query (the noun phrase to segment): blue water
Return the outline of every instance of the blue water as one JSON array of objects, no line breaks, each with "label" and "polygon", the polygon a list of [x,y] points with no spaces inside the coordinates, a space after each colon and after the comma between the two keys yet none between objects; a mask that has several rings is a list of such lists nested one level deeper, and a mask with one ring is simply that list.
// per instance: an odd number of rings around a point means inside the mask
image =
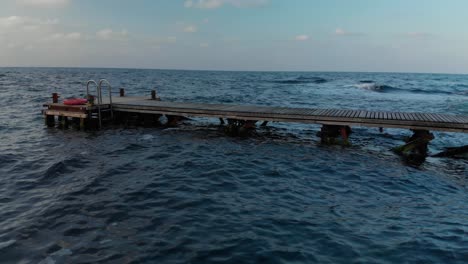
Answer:
[{"label": "blue water", "polygon": [[[468,160],[429,158],[420,167],[408,166],[390,150],[412,134],[408,130],[389,129],[381,133],[376,128],[355,128],[351,138],[353,147],[321,146],[315,134],[321,128],[313,125],[274,123],[246,139],[226,137],[214,119],[191,119],[174,128],[115,128],[94,132],[52,129],[45,128],[40,111],[43,102],[50,101],[50,93],[57,91],[63,98],[84,95],[84,82],[90,79],[107,78],[116,88],[125,87],[128,95],[148,95],[155,87],[163,100],[301,107],[412,111],[468,115],[468,75],[360,73],[247,72],[172,71],[168,70],[0,68],[0,263],[7,263],[368,263],[466,263],[468,259]],[[429,146],[433,155],[445,147],[468,145],[468,134],[434,132],[436,139]]]}]

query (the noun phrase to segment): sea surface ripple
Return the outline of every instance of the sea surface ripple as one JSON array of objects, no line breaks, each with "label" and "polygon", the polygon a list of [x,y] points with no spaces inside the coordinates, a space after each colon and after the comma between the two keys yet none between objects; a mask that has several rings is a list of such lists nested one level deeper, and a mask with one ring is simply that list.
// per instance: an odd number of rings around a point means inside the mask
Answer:
[{"label": "sea surface ripple", "polygon": [[[226,137],[215,119],[191,119],[175,128],[130,128],[116,127],[94,132],[52,129],[46,128],[40,110],[44,102],[50,101],[50,93],[57,91],[64,97],[83,96],[86,80],[106,78],[116,87],[125,87],[128,95],[148,94],[155,87],[163,100],[298,107],[412,111],[468,115],[468,75],[369,73],[227,72],[116,69],[0,68],[0,263],[400,263],[466,263],[468,259],[468,160],[430,158],[420,167],[408,166],[389,150],[403,142],[409,131],[391,128],[381,134],[377,129],[354,128],[353,147],[321,146],[315,134],[320,127],[312,125],[274,123],[246,139]],[[436,138],[429,146],[433,155],[445,147],[467,145],[467,134],[434,132]]]}]

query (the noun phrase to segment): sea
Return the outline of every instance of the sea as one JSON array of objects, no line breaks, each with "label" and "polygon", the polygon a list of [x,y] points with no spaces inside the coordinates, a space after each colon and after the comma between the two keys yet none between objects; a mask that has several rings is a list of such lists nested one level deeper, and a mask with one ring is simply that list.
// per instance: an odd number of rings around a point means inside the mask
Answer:
[{"label": "sea", "polygon": [[354,127],[350,147],[322,145],[316,134],[321,126],[311,124],[271,123],[245,138],[226,136],[217,119],[197,118],[186,120],[175,127],[162,126],[149,128],[114,126],[97,131],[66,130],[46,127],[41,112],[43,103],[51,102],[51,93],[58,92],[61,98],[84,97],[87,80],[108,79],[115,92],[124,87],[127,95],[149,95],[154,88],[163,101],[171,101],[311,108],[327,108],[436,113],[468,115],[468,75],[380,73],[308,72],[248,72],[69,68],[0,68],[0,263],[325,263],[468,263],[468,159],[431,157],[445,148],[468,145],[468,134],[433,131],[435,138],[429,145],[429,157],[419,166],[408,164],[391,150],[412,134],[409,130]]}]

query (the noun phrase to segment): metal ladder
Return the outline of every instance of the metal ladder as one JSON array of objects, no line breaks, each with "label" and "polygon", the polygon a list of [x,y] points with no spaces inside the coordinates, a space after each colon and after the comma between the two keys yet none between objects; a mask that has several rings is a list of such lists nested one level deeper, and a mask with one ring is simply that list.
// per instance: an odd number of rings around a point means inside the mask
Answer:
[{"label": "metal ladder", "polygon": [[88,98],[90,96],[89,89],[90,84],[94,84],[96,88],[97,106],[98,111],[97,113],[99,121],[99,128],[103,127],[102,126],[102,116],[101,107],[103,103],[102,92],[102,88],[103,84],[107,85],[108,89],[109,97],[109,108],[112,121],[113,119],[112,98],[112,88],[110,83],[105,79],[101,79],[98,84],[97,82],[93,80],[89,80],[87,83],[86,88],[86,93]]}]

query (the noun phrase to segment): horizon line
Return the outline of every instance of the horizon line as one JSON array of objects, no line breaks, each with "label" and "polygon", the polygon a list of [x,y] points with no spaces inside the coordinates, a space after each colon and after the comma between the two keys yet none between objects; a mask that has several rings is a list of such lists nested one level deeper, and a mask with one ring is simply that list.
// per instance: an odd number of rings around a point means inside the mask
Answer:
[{"label": "horizon line", "polygon": [[468,73],[439,72],[415,72],[407,71],[409,72],[401,71],[356,71],[334,70],[236,70],[214,69],[195,69],[173,68],[152,68],[140,67],[142,68],[134,67],[107,67],[99,66],[95,67],[91,66],[0,66],[0,68],[34,68],[41,69],[39,68],[48,69],[46,68],[53,69],[63,68],[74,69],[99,69],[122,70],[148,70],[171,71],[189,71],[212,72],[238,72],[277,73],[291,72],[292,73],[296,72],[305,73],[371,73],[380,74],[378,73],[395,74],[425,74],[448,75],[468,75]]}]

